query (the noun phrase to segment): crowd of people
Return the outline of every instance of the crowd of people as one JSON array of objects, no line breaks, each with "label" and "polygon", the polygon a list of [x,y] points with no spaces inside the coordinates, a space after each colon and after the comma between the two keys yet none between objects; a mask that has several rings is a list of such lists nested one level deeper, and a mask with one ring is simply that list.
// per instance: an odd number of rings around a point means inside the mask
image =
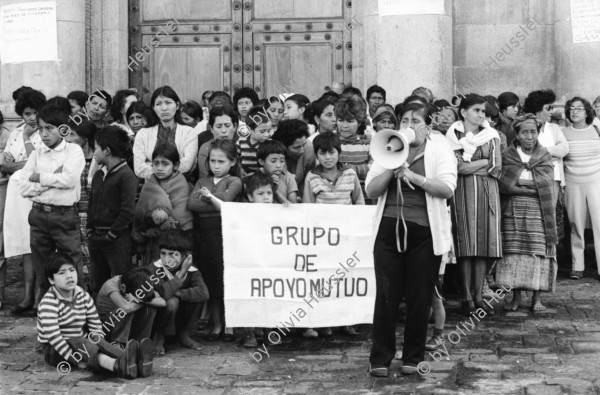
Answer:
[{"label": "crowd of people", "polygon": [[[556,247],[564,235],[565,217],[570,225],[571,279],[583,278],[586,226],[593,229],[597,262],[600,266],[600,96],[592,103],[578,95],[555,109],[556,96],[552,90],[533,90],[523,100],[510,91],[496,97],[471,94],[436,100],[430,90],[421,86],[396,107],[387,102],[385,89],[374,84],[364,95],[358,88],[335,85],[314,102],[303,94],[285,93],[263,99],[250,87],[237,90],[232,99],[226,91],[204,92],[200,101],[184,101],[169,85],[155,89],[148,105],[139,99],[135,90],[75,92],[47,99],[41,91],[24,86],[14,91],[15,111],[23,120],[14,130],[0,129],[0,227],[3,232],[3,258],[0,262],[0,304],[6,279],[6,257],[23,256],[24,298],[11,312],[19,316],[35,316],[46,362],[54,366],[66,362],[74,366],[108,370],[127,378],[150,376],[153,355],[165,355],[165,341],[172,337],[185,347],[198,350],[203,346],[191,337],[200,324],[207,332],[206,341],[240,341],[247,348],[269,340],[261,328],[230,328],[225,321],[221,208],[223,202],[294,204],[377,204],[374,252],[376,291],[369,373],[384,378],[396,353],[395,330],[402,298],[406,304],[402,374],[414,374],[427,351],[441,346],[445,315],[440,289],[447,264],[458,263],[463,314],[494,314],[492,306],[484,304],[485,289],[498,285],[514,291],[507,309],[519,309],[523,291],[532,291],[531,311],[545,310],[540,294],[556,289]],[[394,130],[395,148],[408,154],[404,164],[392,170],[372,159],[371,138],[383,130]],[[333,329],[349,336],[358,334],[353,326],[301,329],[305,338],[331,337]],[[427,323],[432,313],[435,321],[433,337],[427,340]],[[93,351],[85,359],[76,351],[82,348]]]}]

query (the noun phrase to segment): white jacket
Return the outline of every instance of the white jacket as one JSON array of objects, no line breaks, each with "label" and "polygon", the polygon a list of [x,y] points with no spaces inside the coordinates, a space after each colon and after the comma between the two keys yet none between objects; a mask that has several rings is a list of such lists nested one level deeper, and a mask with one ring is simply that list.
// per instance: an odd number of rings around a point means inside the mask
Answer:
[{"label": "white jacket", "polygon": [[[453,152],[443,135],[431,133],[424,152],[425,176],[430,179],[434,178],[445,183],[454,193],[457,183],[457,161]],[[451,218],[447,209],[446,199],[434,197],[426,193],[427,212],[432,236],[434,251],[435,255],[441,255],[450,250],[452,243]],[[373,240],[375,240],[384,211],[387,194],[387,188],[378,200]],[[372,180],[379,175],[384,173],[386,169],[374,162],[371,167],[367,175],[365,183],[367,188]]]},{"label": "white jacket", "polygon": [[[158,125],[151,128],[141,128],[136,135],[133,147],[134,161],[134,170],[137,177],[147,179],[153,174],[152,169],[152,154],[156,146],[158,131]],[[194,129],[186,125],[177,124],[175,138],[175,144],[178,150],[180,157],[180,164],[178,170],[182,173],[188,172],[194,167],[198,151],[198,141],[197,134]]]}]

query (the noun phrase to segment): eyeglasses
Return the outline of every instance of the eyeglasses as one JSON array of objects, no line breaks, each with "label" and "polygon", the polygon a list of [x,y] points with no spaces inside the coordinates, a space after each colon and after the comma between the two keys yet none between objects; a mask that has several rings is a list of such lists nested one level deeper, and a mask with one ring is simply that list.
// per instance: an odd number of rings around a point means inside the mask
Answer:
[{"label": "eyeglasses", "polygon": [[583,107],[570,107],[571,112],[578,112],[585,111],[585,108]]}]

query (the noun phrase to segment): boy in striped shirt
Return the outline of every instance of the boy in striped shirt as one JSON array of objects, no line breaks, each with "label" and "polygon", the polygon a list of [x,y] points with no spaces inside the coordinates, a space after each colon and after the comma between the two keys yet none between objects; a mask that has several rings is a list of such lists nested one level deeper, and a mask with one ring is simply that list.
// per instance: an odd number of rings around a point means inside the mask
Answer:
[{"label": "boy in striped shirt", "polygon": [[320,133],[313,141],[313,144],[319,165],[307,174],[305,182],[303,202],[308,203],[337,204],[365,204],[364,198],[357,173],[352,169],[340,163],[339,158],[342,152],[340,139],[337,134],[330,132]]},{"label": "boy in striped shirt", "polygon": [[247,174],[253,173],[259,170],[260,166],[257,160],[257,153],[259,145],[268,139],[270,130],[272,127],[271,121],[264,108],[258,106],[250,109],[247,116],[247,121],[246,123],[250,130],[249,135],[245,138],[240,139],[237,143],[241,154],[240,159],[241,164],[244,171]]},{"label": "boy in striped shirt", "polygon": [[64,253],[57,253],[45,267],[45,273],[51,286],[38,306],[38,319],[37,324],[38,340],[43,346],[45,361],[58,369],[62,373],[68,373],[73,365],[78,368],[88,368],[93,371],[104,369],[116,373],[119,377],[134,378],[138,376],[138,369],[143,370],[152,360],[152,342],[146,343],[140,346],[136,340],[130,340],[124,350],[105,341],[99,318],[91,296],[77,285],[77,269],[70,256]]},{"label": "boy in striped shirt", "polygon": [[[341,163],[339,159],[342,152],[341,141],[338,135],[332,132],[325,132],[319,134],[313,141],[314,150],[319,164],[313,170],[308,172],[305,181],[303,201],[305,203],[365,205],[365,201],[356,171]],[[358,335],[356,330],[350,326],[340,327],[342,334],[352,336]],[[302,335],[306,338],[314,338],[320,335],[312,328],[307,328]],[[332,335],[332,328],[322,328],[320,332],[322,337],[328,337]]]}]

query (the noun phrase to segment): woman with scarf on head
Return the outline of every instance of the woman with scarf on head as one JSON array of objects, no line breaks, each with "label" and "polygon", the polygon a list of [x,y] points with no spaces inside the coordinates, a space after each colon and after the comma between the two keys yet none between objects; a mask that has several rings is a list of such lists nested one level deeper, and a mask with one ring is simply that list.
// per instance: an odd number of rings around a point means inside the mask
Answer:
[{"label": "woman with scarf on head", "polygon": [[541,120],[533,114],[525,114],[514,121],[512,126],[515,133],[515,142],[504,151],[502,172],[499,182],[502,199],[502,241],[504,258],[498,265],[496,271],[496,283],[504,288],[509,287],[514,290],[514,296],[507,308],[514,311],[518,309],[521,298],[521,290],[533,291],[531,311],[545,310],[540,297],[540,291],[554,291],[557,271],[556,252],[557,236],[555,218],[555,208],[553,204],[555,174],[551,154],[538,140],[542,124]]},{"label": "woman with scarf on head", "polygon": [[[464,314],[468,315],[477,308],[481,308],[492,316],[494,311],[483,303],[482,291],[488,266],[492,261],[502,257],[500,226],[500,200],[497,180],[500,175],[502,165],[501,158],[501,146],[499,134],[485,120],[485,98],[475,94],[468,94],[460,101],[459,114],[461,120],[453,124],[446,133],[446,139],[455,153],[458,163],[458,182],[451,208],[452,212],[455,236],[456,255],[459,265],[461,287],[463,295],[462,309]],[[474,273],[474,295],[471,297],[471,272],[472,268]]]}]

